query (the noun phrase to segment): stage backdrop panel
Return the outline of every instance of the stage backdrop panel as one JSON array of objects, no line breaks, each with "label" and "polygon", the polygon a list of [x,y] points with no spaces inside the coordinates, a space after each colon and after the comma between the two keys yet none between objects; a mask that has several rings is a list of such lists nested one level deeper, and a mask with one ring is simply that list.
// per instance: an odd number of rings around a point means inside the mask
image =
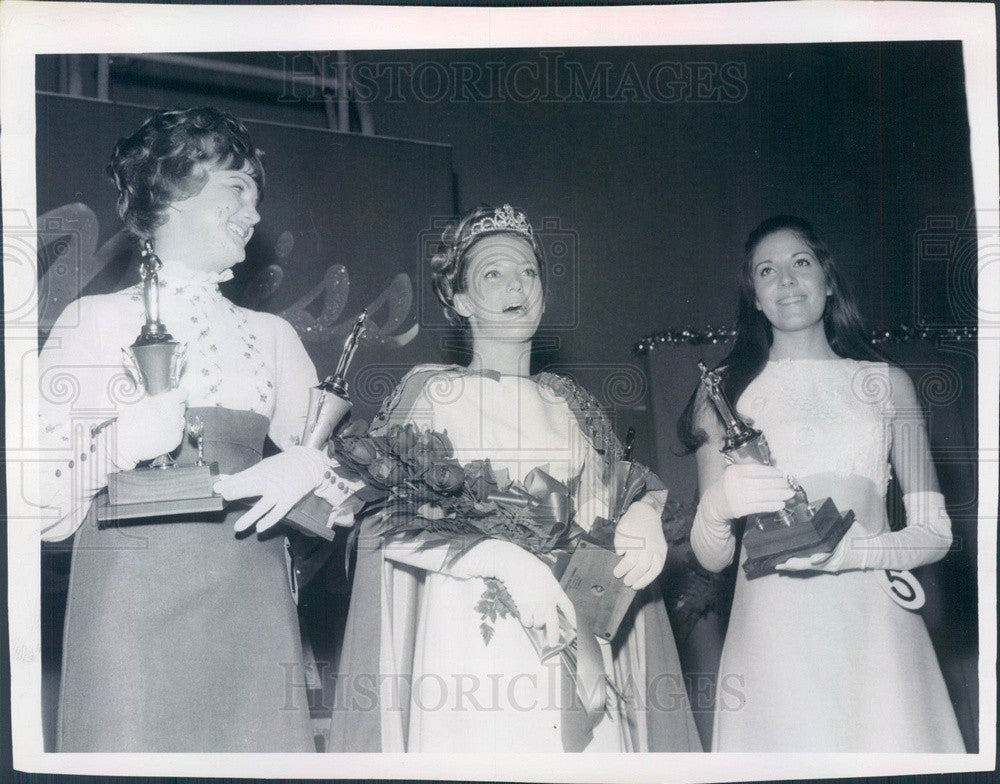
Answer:
[{"label": "stage backdrop panel", "polygon": [[[419,287],[429,285],[421,269],[431,237],[453,210],[453,181],[450,146],[247,121],[254,142],[265,152],[266,186],[260,209],[262,217],[247,248],[247,260],[235,268],[236,277],[222,289],[237,304],[284,315],[297,329],[321,376],[332,373],[349,326],[361,309],[368,306],[378,339],[361,345],[349,376],[358,414],[368,419],[403,371],[419,361],[437,360],[444,325],[436,319],[429,330],[420,325]],[[116,190],[103,173],[117,139],[134,131],[152,109],[40,93],[37,98],[37,183],[40,243],[39,315],[42,337],[55,319],[78,295],[113,291],[137,281],[138,246],[125,235],[115,209]]]}]

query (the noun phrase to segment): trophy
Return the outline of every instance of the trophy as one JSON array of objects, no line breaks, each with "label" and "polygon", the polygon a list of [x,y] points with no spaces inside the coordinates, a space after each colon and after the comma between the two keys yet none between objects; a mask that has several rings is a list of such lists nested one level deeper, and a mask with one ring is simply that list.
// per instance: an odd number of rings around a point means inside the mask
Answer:
[{"label": "trophy", "polygon": [[[603,639],[610,640],[614,637],[637,593],[612,573],[621,559],[614,547],[614,538],[617,521],[598,517],[589,532],[581,537],[561,574],[560,584],[573,603],[578,618],[584,618],[592,632]],[[627,509],[627,498],[635,494],[634,487],[639,470],[631,464],[630,459],[636,432],[631,426],[625,435],[622,459],[616,466],[609,483],[609,499],[611,508],[617,510],[616,518]]]},{"label": "trophy", "polygon": [[[198,460],[192,465],[179,465],[167,454],[153,459],[149,465],[109,474],[107,495],[99,496],[97,512],[99,527],[106,527],[120,520],[168,515],[222,511],[223,505],[222,496],[215,495],[212,489],[218,473],[218,463],[206,463],[203,458],[204,425],[196,416],[185,432],[196,439],[198,447]],[[147,243],[140,268],[146,320],[137,339],[130,347],[122,349],[124,364],[148,395],[156,395],[176,388],[183,368],[186,346],[173,339],[160,319],[159,306],[158,271],[163,264]]]},{"label": "trophy", "polygon": [[[842,515],[830,497],[810,502],[805,492],[793,477],[787,477],[794,494],[778,512],[748,515],[742,544],[748,555],[743,565],[748,580],[772,573],[775,566],[795,556],[803,556],[832,551],[854,521],[854,512],[849,510]],[[736,412],[721,390],[721,376],[699,360],[698,367],[701,372],[701,384],[721,420],[725,433],[722,451],[730,464],[756,463],[773,465],[769,448],[764,434],[748,425]]]},{"label": "trophy", "polygon": [[[333,433],[349,412],[352,406],[348,393],[346,374],[356,352],[368,312],[364,309],[355,321],[351,331],[345,341],[342,352],[333,374],[316,386],[310,389],[306,421],[300,443],[315,449],[323,449]],[[333,507],[325,500],[311,493],[296,504],[284,519],[285,524],[307,534],[321,537],[329,541],[334,540],[334,531],[328,523]]]}]

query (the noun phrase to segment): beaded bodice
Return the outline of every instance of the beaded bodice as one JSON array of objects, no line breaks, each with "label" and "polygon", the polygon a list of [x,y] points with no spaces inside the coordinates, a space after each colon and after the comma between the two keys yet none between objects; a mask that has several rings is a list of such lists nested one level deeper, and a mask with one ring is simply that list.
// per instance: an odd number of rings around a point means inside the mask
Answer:
[{"label": "beaded bodice", "polygon": [[881,363],[840,359],[836,360],[785,360],[769,362],[742,394],[737,405],[738,412],[765,433],[776,467],[800,478],[816,475],[854,476],[869,479],[884,495],[890,476],[891,420],[894,412],[891,401],[891,388],[887,366]]}]

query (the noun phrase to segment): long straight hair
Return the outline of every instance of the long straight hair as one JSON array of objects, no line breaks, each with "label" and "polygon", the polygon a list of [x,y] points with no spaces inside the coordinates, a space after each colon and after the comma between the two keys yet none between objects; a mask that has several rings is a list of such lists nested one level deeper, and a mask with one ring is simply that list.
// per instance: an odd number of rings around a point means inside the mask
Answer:
[{"label": "long straight hair", "polygon": [[[884,361],[882,357],[873,349],[862,318],[854,300],[825,241],[808,221],[793,215],[777,215],[764,220],[748,235],[738,277],[738,305],[736,331],[733,347],[717,367],[722,377],[721,390],[733,405],[766,365],[773,340],[772,326],[763,312],[757,308],[753,280],[752,257],[760,243],[767,237],[779,231],[793,231],[808,245],[824,271],[830,292],[826,299],[823,320],[826,337],[833,350],[839,357],[860,360]],[[698,389],[696,388],[678,421],[677,434],[687,453],[693,452],[708,438],[695,424]]]}]

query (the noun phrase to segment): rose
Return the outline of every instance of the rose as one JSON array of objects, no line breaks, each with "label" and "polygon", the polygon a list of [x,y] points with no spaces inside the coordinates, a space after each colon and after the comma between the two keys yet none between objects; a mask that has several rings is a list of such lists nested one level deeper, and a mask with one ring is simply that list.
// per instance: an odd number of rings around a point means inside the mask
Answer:
[{"label": "rose", "polygon": [[389,441],[389,447],[392,453],[397,456],[402,456],[408,453],[417,442],[418,432],[415,426],[409,423],[405,425],[395,424],[390,427],[387,433],[387,437]]},{"label": "rose", "polygon": [[401,458],[406,465],[410,468],[411,474],[414,478],[418,478],[424,475],[438,456],[435,452],[422,444],[418,443],[405,454]]},{"label": "rose", "polygon": [[342,453],[346,459],[360,466],[369,466],[378,456],[378,452],[374,445],[368,439],[354,438],[342,440],[341,445],[341,449]]},{"label": "rose", "polygon": [[417,433],[414,445],[406,452],[401,454],[401,458],[411,469],[415,478],[423,476],[433,463],[438,460],[447,460],[452,458],[453,448],[446,434],[430,430]]},{"label": "rose", "polygon": [[365,437],[368,432],[368,423],[363,419],[350,417],[346,423],[338,429],[337,436],[343,439],[353,439]]},{"label": "rose", "polygon": [[425,482],[433,491],[445,494],[454,494],[462,487],[465,481],[465,473],[459,462],[452,460],[438,461],[431,464],[425,475]]},{"label": "rose", "polygon": [[384,487],[390,488],[400,484],[405,478],[405,472],[402,466],[398,461],[391,457],[387,457],[381,456],[372,461],[368,468],[368,472],[374,482]]},{"label": "rose", "polygon": [[449,458],[453,456],[454,448],[448,437],[446,432],[440,432],[431,430],[427,430],[420,433],[416,442],[429,451],[438,453],[440,457]]}]

